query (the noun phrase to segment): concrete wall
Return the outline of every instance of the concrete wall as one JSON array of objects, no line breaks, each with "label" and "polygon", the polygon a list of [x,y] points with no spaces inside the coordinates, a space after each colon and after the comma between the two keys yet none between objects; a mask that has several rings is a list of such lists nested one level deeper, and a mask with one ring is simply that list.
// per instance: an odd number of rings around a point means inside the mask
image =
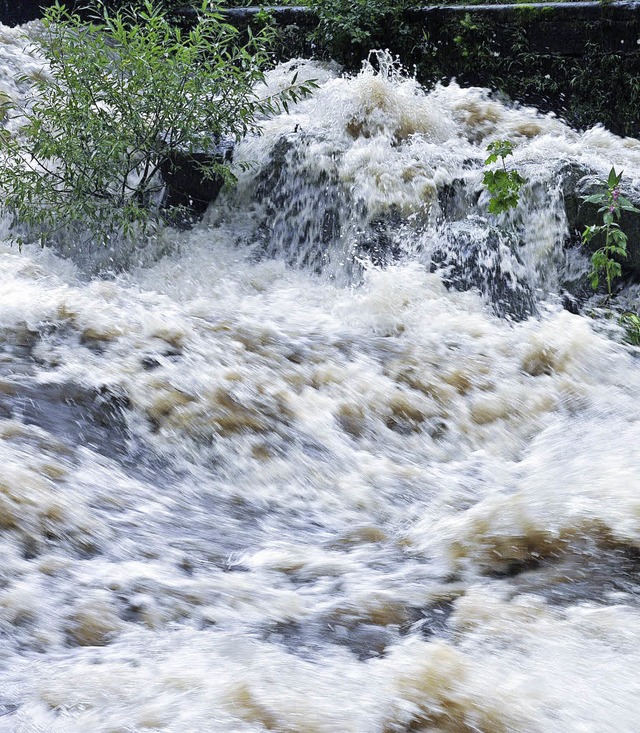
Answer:
[{"label": "concrete wall", "polygon": [[527,32],[531,51],[565,56],[583,56],[587,44],[595,44],[603,51],[640,54],[640,2],[576,2],[571,3],[534,3],[507,5],[440,6],[411,11],[412,20],[436,32],[452,20],[469,14],[472,19],[489,23],[498,31],[502,28],[518,26]]},{"label": "concrete wall", "polygon": [[[504,5],[434,6],[412,10],[405,14],[402,34],[392,34],[383,28],[371,42],[374,47],[386,47],[399,55],[407,66],[416,68],[419,79],[426,84],[455,77],[460,83],[486,86],[504,93],[521,102],[534,104],[544,111],[554,111],[579,128],[600,122],[619,134],[640,136],[640,2],[575,2]],[[329,45],[312,35],[318,20],[309,8],[273,7],[270,14],[280,32],[279,51],[281,56],[317,54],[336,58],[348,67],[357,68],[369,49],[351,44]],[[52,0],[0,0],[0,21],[12,25],[38,16],[40,5],[51,4]],[[238,8],[227,11],[229,21],[240,27],[262,22],[256,18],[259,8]],[[191,12],[183,14],[187,23]],[[124,1],[113,0],[114,7]]]},{"label": "concrete wall", "polygon": [[[540,3],[489,5],[441,5],[416,9],[408,12],[408,20],[419,28],[437,36],[451,21],[469,16],[474,21],[488,22],[498,30],[503,27],[517,25],[527,30],[532,50],[564,56],[579,56],[584,53],[586,44],[595,43],[603,50],[628,54],[640,54],[640,2],[574,2],[570,3]],[[0,0],[0,22],[12,26],[40,17],[43,8],[53,4],[53,0]],[[294,25],[307,29],[313,28],[317,22],[313,11],[303,7],[274,6],[271,12],[277,24],[284,27]],[[228,12],[229,20],[240,25],[246,25],[254,19],[259,8],[232,8]],[[113,6],[121,5],[123,0],[115,0]],[[191,15],[187,9],[185,16]]]},{"label": "concrete wall", "polygon": [[[419,80],[425,84],[456,78],[460,84],[485,86],[501,92],[520,102],[534,105],[544,111],[554,111],[576,127],[582,128],[600,123],[621,135],[640,136],[640,2],[576,2],[572,3],[533,3],[510,5],[446,5],[421,8],[406,12],[401,33],[392,34],[383,29],[372,42],[373,47],[388,48],[399,56],[410,69],[415,67]],[[307,9],[275,8],[272,15],[283,31],[284,53],[301,54],[309,48],[308,39],[315,25],[313,13]],[[368,49],[346,45],[324,48],[316,43],[313,49],[316,54],[332,56],[349,67],[357,68]],[[230,11],[232,22],[241,26],[251,22],[258,10],[247,8]]]}]

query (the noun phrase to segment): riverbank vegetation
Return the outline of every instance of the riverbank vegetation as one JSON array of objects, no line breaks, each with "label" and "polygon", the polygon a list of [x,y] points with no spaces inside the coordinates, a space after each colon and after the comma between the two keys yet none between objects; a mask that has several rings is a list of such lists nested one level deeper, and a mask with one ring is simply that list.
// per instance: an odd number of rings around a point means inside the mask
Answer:
[{"label": "riverbank vegetation", "polygon": [[606,181],[602,183],[599,191],[584,198],[585,202],[599,205],[598,211],[603,223],[595,223],[586,227],[582,235],[583,244],[588,246],[595,241],[601,244],[591,255],[592,269],[590,276],[592,287],[597,289],[603,276],[606,283],[607,297],[611,297],[613,280],[622,275],[622,268],[619,260],[628,258],[627,246],[628,238],[619,223],[623,211],[640,212],[621,192],[622,172],[618,173],[612,168]]},{"label": "riverbank vegetation", "polygon": [[[35,50],[48,61],[49,71],[29,80],[34,94],[19,108],[5,103],[3,113],[16,116],[21,124],[17,135],[5,133],[1,140],[0,186],[6,207],[29,233],[46,241],[60,233],[101,239],[105,244],[115,237],[132,237],[138,229],[154,228],[167,213],[162,207],[163,181],[159,172],[179,155],[210,153],[220,139],[238,140],[259,130],[259,120],[287,108],[287,104],[311,92],[314,83],[294,84],[262,98],[255,92],[270,58],[269,47],[273,34],[268,27],[242,41],[239,32],[203,1],[195,21],[187,31],[172,23],[167,9],[154,0],[144,0],[136,8],[125,7],[113,13],[98,5],[87,21],[56,2],[46,13]],[[199,158],[199,174],[205,179],[220,178],[222,183],[233,180],[227,161],[213,155]]]}]

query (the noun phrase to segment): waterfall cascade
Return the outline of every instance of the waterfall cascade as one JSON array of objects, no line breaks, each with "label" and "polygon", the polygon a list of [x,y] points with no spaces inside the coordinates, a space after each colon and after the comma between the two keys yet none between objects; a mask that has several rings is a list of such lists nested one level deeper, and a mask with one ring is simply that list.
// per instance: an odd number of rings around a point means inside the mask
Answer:
[{"label": "waterfall cascade", "polygon": [[[603,176],[612,165],[624,170],[629,190],[639,187],[640,143],[597,128],[577,133],[555,118],[497,101],[487,90],[446,85],[427,92],[380,55],[358,75],[343,79],[335,68],[301,60],[281,65],[268,76],[272,89],[297,73],[320,81],[317,95],[264,124],[264,135],[243,141],[236,156],[253,164],[190,233],[168,231],[158,251],[108,277],[87,277],[86,261],[32,245],[19,252],[4,224],[0,273],[0,731],[75,733],[280,731],[290,733],[389,733],[396,731],[577,733],[638,730],[640,484],[634,447],[640,439],[638,353],[592,319],[563,310],[562,299],[589,266],[583,253],[565,248],[568,231],[562,188],[569,172]],[[514,141],[513,163],[529,181],[517,210],[499,220],[488,216],[481,181],[486,145],[497,138]],[[38,67],[23,51],[16,31],[1,28],[0,88],[21,95],[14,71]]]}]

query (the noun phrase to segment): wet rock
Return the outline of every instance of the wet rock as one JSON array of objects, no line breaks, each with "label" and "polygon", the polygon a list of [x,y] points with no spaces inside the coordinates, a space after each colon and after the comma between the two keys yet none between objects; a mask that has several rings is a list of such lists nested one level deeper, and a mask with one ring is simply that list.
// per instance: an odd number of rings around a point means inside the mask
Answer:
[{"label": "wet rock", "polygon": [[358,659],[363,660],[382,656],[388,646],[398,639],[396,630],[369,624],[363,624],[352,628],[341,626],[329,627],[329,638],[335,643],[346,646]]},{"label": "wet rock", "polygon": [[162,615],[153,597],[146,594],[138,593],[129,598],[125,608],[122,613],[122,617],[126,621],[143,624],[150,628],[159,628],[162,623]]},{"label": "wet rock", "polygon": [[356,546],[362,545],[383,543],[388,541],[389,537],[383,529],[377,526],[370,524],[362,524],[364,525],[354,527],[342,533],[327,546],[332,549],[349,549]]},{"label": "wet rock", "polygon": [[160,367],[161,365],[160,361],[154,357],[146,356],[141,359],[141,364],[142,368],[146,371],[151,371],[156,369]]},{"label": "wet rock", "polygon": [[110,642],[123,627],[123,623],[116,613],[106,593],[96,592],[93,597],[85,599],[78,604],[70,616],[66,628],[67,638],[72,645],[85,646],[104,646]]},{"label": "wet rock", "polygon": [[3,354],[15,357],[29,358],[33,356],[33,351],[40,340],[40,334],[36,331],[30,329],[26,323],[21,323],[9,329],[0,329],[0,348]]},{"label": "wet rock", "polygon": [[637,548],[619,543],[608,537],[586,537],[576,539],[567,544],[564,551],[540,558],[534,563],[513,564],[511,569],[518,572],[507,572],[493,575],[504,580],[513,592],[520,594],[534,594],[544,597],[551,605],[570,606],[584,601],[606,603],[616,596],[628,603],[638,604],[638,582],[640,567],[640,552]]},{"label": "wet rock", "polygon": [[374,214],[369,210],[365,201],[355,197],[338,173],[340,156],[344,153],[337,148],[334,153],[335,165],[315,166],[306,150],[326,141],[303,131],[296,131],[282,136],[272,148],[269,159],[257,177],[253,198],[263,205],[263,223],[258,233],[266,255],[285,256],[288,263],[320,272],[337,251],[342,255],[342,266],[347,270],[352,267],[358,269],[360,260],[366,260],[377,266],[389,265],[400,256],[408,238],[416,233],[397,206],[391,205],[384,211]]},{"label": "wet rock", "polygon": [[378,217],[364,228],[357,239],[356,250],[359,255],[365,255],[375,266],[382,266],[391,263],[401,255],[401,248],[400,244],[401,234],[406,226],[406,221],[397,209],[393,208],[383,216]]},{"label": "wet rock", "polygon": [[17,703],[6,701],[0,701],[0,717],[11,715],[17,711],[21,706]]},{"label": "wet rock", "polygon": [[536,313],[535,297],[526,280],[526,269],[518,254],[519,243],[512,237],[494,228],[467,220],[459,226],[446,227],[442,238],[443,244],[432,252],[432,270],[441,269],[444,285],[465,291],[476,289],[489,299],[498,315],[511,317],[516,320],[522,320]]},{"label": "wet rock", "polygon": [[0,413],[20,420],[25,424],[39,427],[73,445],[85,445],[102,454],[111,457],[126,453],[128,433],[124,416],[129,404],[126,396],[106,387],[98,390],[71,383],[58,384],[54,383],[46,384],[16,382],[11,382],[12,391],[4,390],[0,395]]},{"label": "wet rock", "polygon": [[341,213],[346,205],[345,193],[340,186],[333,172],[313,170],[306,161],[306,147],[314,141],[303,132],[294,132],[279,139],[272,149],[269,161],[258,176],[254,198],[262,203],[264,209],[263,224],[260,229],[259,235],[267,255],[284,255],[290,264],[321,270],[326,259],[325,254],[330,245],[338,241],[342,233]]},{"label": "wet rock", "polygon": [[401,627],[415,621],[415,610],[392,598],[382,595],[378,597],[372,596],[363,600],[362,604],[358,606],[348,604],[336,606],[326,617],[326,621],[329,626],[343,626],[350,629],[363,625],[368,625],[382,627]]},{"label": "wet rock", "polygon": [[531,557],[507,561],[502,565],[492,571],[488,571],[487,574],[489,577],[502,578],[512,578],[531,570],[537,570],[540,566],[541,562],[539,558],[532,556]]},{"label": "wet rock", "polygon": [[187,228],[200,219],[211,202],[215,201],[226,181],[221,174],[206,175],[202,168],[214,164],[222,164],[231,162],[233,155],[233,142],[226,139],[217,142],[212,151],[204,152],[183,152],[174,150],[165,158],[160,167],[161,174],[166,187],[162,208],[166,211],[166,217],[172,225],[182,228]]},{"label": "wet rock", "polygon": [[422,424],[425,420],[426,416],[418,409],[403,395],[399,395],[390,400],[389,405],[391,414],[386,417],[385,422],[386,426],[393,431],[403,435],[408,435],[415,432],[420,432]]},{"label": "wet rock", "polygon": [[39,551],[38,543],[35,537],[28,535],[24,537],[22,544],[22,555],[24,559],[29,560],[35,559],[38,555]]},{"label": "wet rock", "polygon": [[557,172],[561,187],[570,236],[577,235],[580,229],[579,218],[579,211],[581,203],[579,188],[581,181],[586,177],[594,176],[595,172],[591,169],[583,165],[571,162],[572,163],[563,164]]},{"label": "wet rock", "polygon": [[265,631],[265,636],[269,641],[282,644],[292,652],[304,657],[324,653],[327,643],[346,648],[360,660],[364,660],[382,656],[387,648],[399,639],[398,629],[394,627],[390,628],[368,623],[340,624],[314,621],[307,623],[294,622],[275,624]]},{"label": "wet rock", "polygon": [[436,603],[421,611],[422,618],[419,620],[420,630],[421,634],[426,637],[443,637],[447,633],[449,617],[453,611],[453,600],[444,600]]},{"label": "wet rock", "polygon": [[445,221],[456,221],[465,219],[468,215],[469,211],[473,211],[477,206],[479,196],[479,192],[471,189],[466,181],[460,178],[456,178],[451,183],[443,185],[438,191],[438,200],[442,216]]},{"label": "wet rock", "polygon": [[363,436],[366,428],[366,417],[363,408],[358,405],[342,404],[339,409],[336,416],[336,420],[341,429],[354,438],[359,438]]}]

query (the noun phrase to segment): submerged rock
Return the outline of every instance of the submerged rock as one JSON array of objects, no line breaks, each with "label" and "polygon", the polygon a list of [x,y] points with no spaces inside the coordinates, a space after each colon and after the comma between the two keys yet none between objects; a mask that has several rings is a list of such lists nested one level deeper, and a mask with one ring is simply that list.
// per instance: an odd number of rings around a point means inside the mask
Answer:
[{"label": "submerged rock", "polygon": [[493,227],[482,225],[481,220],[474,222],[469,220],[445,226],[441,245],[432,254],[432,270],[440,269],[445,285],[462,290],[477,289],[490,300],[497,314],[501,316],[508,316],[516,320],[522,320],[536,313],[535,297],[526,279],[526,269],[518,254],[518,243],[507,234]]},{"label": "submerged rock", "polygon": [[128,405],[127,397],[106,387],[99,390],[88,388],[76,383],[35,383],[15,380],[3,382],[0,391],[0,417],[19,418],[25,425],[34,425],[47,431],[71,445],[84,445],[108,457],[120,456],[126,454],[128,434],[125,415]]},{"label": "submerged rock", "polygon": [[256,178],[254,193],[254,199],[262,203],[263,213],[258,235],[266,254],[271,255],[283,254],[290,264],[309,267],[321,271],[326,263],[328,250],[345,235],[346,213],[355,209],[348,193],[340,184],[336,170],[315,169],[309,165],[307,150],[316,140],[311,136],[296,132],[280,138],[273,147],[267,163]]},{"label": "submerged rock", "polygon": [[438,189],[438,201],[444,221],[457,221],[466,218],[470,212],[478,206],[479,192],[475,187],[469,186],[469,182],[461,178],[456,178],[450,182],[444,185]]}]

